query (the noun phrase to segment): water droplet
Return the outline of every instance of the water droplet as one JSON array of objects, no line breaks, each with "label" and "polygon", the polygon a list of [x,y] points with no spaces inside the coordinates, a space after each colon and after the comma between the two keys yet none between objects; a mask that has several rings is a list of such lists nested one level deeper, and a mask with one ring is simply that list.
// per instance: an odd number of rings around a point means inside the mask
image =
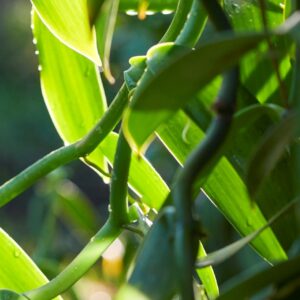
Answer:
[{"label": "water droplet", "polygon": [[167,10],[162,10],[162,14],[164,15],[168,15],[174,13],[172,12],[174,11],[170,10],[165,9]]},{"label": "water droplet", "polygon": [[89,65],[88,68],[87,66],[84,72],[84,76],[87,77],[90,75],[91,71],[91,69]]},{"label": "water droplet", "polygon": [[279,5],[282,10],[285,10],[285,3],[280,3]]},{"label": "water droplet", "polygon": [[128,10],[127,9],[126,14],[130,16],[134,16],[138,15],[138,12],[134,10]]},{"label": "water droplet", "polygon": [[35,46],[37,43],[37,39],[35,37],[32,41]]},{"label": "water droplet", "polygon": [[38,71],[41,72],[42,70],[43,69],[41,65],[38,66]]},{"label": "water droplet", "polygon": [[232,7],[235,13],[239,13],[240,11],[240,6],[236,3],[232,3]]},{"label": "water droplet", "polygon": [[92,237],[90,240],[90,242],[94,242],[95,238],[96,237]]},{"label": "water droplet", "polygon": [[31,26],[30,26],[33,31],[34,29],[34,25],[32,23]]},{"label": "water droplet", "polygon": [[20,253],[21,254],[19,249],[17,248],[15,248],[13,252],[14,257],[16,258],[20,257]]},{"label": "water droplet", "polygon": [[253,227],[253,223],[251,217],[248,217],[246,221],[246,224],[247,226],[252,228]]},{"label": "water droplet", "polygon": [[108,206],[108,212],[111,213],[112,211],[110,204]]},{"label": "water droplet", "polygon": [[149,15],[154,15],[156,13],[153,11],[146,11],[146,15],[151,16]]},{"label": "water droplet", "polygon": [[39,51],[37,49],[35,52],[35,55],[39,55]]}]

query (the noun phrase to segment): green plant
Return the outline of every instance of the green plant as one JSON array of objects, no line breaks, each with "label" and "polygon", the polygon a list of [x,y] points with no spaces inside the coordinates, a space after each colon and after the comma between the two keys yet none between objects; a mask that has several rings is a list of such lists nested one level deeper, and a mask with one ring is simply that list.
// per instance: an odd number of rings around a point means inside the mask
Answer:
[{"label": "green plant", "polygon": [[[130,231],[143,236],[143,242],[132,264],[133,269],[126,284],[119,289],[116,299],[171,299],[177,295],[184,299],[204,298],[236,299],[237,295],[246,298],[271,284],[275,289],[272,298],[286,299],[297,296],[299,276],[298,256],[288,259],[288,251],[298,236],[296,205],[298,201],[299,151],[298,141],[299,93],[297,89],[299,81],[299,1],[236,1],[188,0],[172,1],[94,0],[74,2],[33,0],[32,27],[40,63],[39,68],[43,96],[52,119],[65,146],[49,154],[0,187],[0,206],[4,205],[26,190],[41,177],[74,160],[80,159],[96,171],[104,181],[110,183],[110,207],[108,220],[72,262],[49,283],[39,270],[12,239],[2,232],[0,247],[1,256],[0,283],[0,299],[27,299],[38,300],[57,299],[87,272],[122,231]],[[143,17],[147,10],[158,11],[176,8],[173,20],[159,43],[151,48],[145,56],[130,58],[130,68],[124,72],[124,83],[108,108],[98,68],[103,67],[108,82],[114,82],[109,65],[109,52],[118,11],[135,10]],[[194,200],[201,189],[244,238],[207,256],[201,242],[205,234],[194,208]],[[235,286],[220,294],[212,266],[225,260],[249,243],[268,263],[276,265]],[[144,155],[155,134],[160,139],[174,158],[181,164],[170,189]],[[204,289],[195,292],[196,280],[201,280]],[[149,230],[150,212],[155,215],[153,224]],[[121,121],[121,126],[118,134],[113,131]],[[217,33],[212,33],[215,26]]]}]

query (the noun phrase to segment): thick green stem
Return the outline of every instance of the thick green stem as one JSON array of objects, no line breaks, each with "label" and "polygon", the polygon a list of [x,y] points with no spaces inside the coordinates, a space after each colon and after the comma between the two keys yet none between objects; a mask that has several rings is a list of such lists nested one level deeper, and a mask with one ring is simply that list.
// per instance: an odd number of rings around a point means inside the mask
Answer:
[{"label": "thick green stem", "polygon": [[0,207],[1,207],[13,199],[27,189],[39,179],[59,167],[81,157],[85,156],[94,150],[104,139],[111,130],[117,125],[128,102],[128,92],[126,87],[124,84],[101,120],[96,125],[82,140],[73,144],[66,146],[52,152],[41,159],[4,184],[0,188]]},{"label": "thick green stem", "polygon": [[117,226],[109,219],[107,222],[91,240],[72,262],[55,278],[45,285],[39,288],[24,293],[25,296],[32,300],[50,300],[54,298],[67,290],[76,282],[93,266],[103,253],[108,247],[121,233],[121,229]]},{"label": "thick green stem", "polygon": [[[193,231],[192,206],[192,189],[194,181],[202,174],[207,166],[211,164],[216,157],[228,134],[230,127],[234,110],[238,85],[238,69],[235,68],[231,71],[225,73],[221,89],[215,104],[215,109],[217,116],[212,123],[208,130],[207,135],[203,142],[197,147],[189,157],[185,164],[176,177],[172,191],[177,216],[176,227],[175,250],[177,261],[181,298],[189,300],[194,299],[193,286],[193,279],[194,261],[192,245]],[[210,0],[202,0],[210,18],[218,30],[231,30],[231,26],[218,2]]]},{"label": "thick green stem", "polygon": [[198,0],[194,0],[193,3],[192,7],[185,24],[179,35],[177,37],[175,41],[176,44],[185,46],[190,47],[194,47],[203,31],[204,28],[206,23],[207,18],[207,14],[202,5],[200,4],[199,4]]},{"label": "thick green stem", "polygon": [[185,23],[188,17],[189,12],[190,12],[193,0],[179,0],[175,15],[169,27],[164,35],[160,41],[160,43],[174,41],[176,40],[184,26]]},{"label": "thick green stem", "polygon": [[122,130],[119,136],[117,148],[114,161],[111,183],[110,200],[110,214],[111,218],[114,222],[120,226],[128,223],[128,209],[127,196],[128,188],[127,184],[129,172],[131,157],[131,149],[128,144],[124,136]]}]

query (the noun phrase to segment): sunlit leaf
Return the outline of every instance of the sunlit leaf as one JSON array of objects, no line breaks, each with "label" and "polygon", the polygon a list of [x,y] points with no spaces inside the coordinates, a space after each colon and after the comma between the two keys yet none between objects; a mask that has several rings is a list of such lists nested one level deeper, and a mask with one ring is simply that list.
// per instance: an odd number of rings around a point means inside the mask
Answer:
[{"label": "sunlit leaf", "polygon": [[[275,70],[277,68],[282,81],[286,77],[291,67],[290,60],[286,54],[291,44],[285,39],[273,38],[271,42],[272,49],[269,49],[269,45],[266,43],[261,44],[257,49],[245,57],[241,65],[241,77],[242,81],[249,90],[261,102],[265,102],[271,98],[275,100],[283,102],[287,100],[280,97],[287,94],[285,83],[278,89],[279,85]],[[240,32],[251,31],[258,31],[263,30],[263,20],[259,2],[254,2],[246,1],[242,2],[238,0],[232,0],[228,1],[224,1],[224,7],[235,30]],[[267,27],[273,29],[283,23],[285,19],[284,10],[285,2],[277,0],[264,1],[266,8],[265,12],[267,21]]]},{"label": "sunlit leaf", "polygon": [[[30,258],[23,250],[7,233],[0,229],[0,258],[1,256],[0,265],[0,289],[8,289],[20,293],[36,288],[48,282],[47,278],[46,278]],[[0,298],[5,296],[0,294]],[[62,299],[58,297],[57,299]]]},{"label": "sunlit leaf", "polygon": [[[96,124],[103,114],[106,108],[106,100],[102,84],[97,69],[96,65],[86,58],[72,50],[60,42],[47,28],[41,21],[35,12],[33,16],[34,33],[37,43],[37,49],[39,57],[39,64],[42,93],[53,122],[58,132],[65,144],[69,144],[79,140]],[[88,160],[101,169],[106,171],[106,165],[101,150],[98,148],[88,156]]]},{"label": "sunlit leaf", "polygon": [[43,0],[33,0],[31,1],[39,16],[50,31],[66,45],[90,59],[99,66],[101,66],[101,62],[97,50],[95,34],[94,30],[90,23],[88,7],[86,0],[79,0],[72,2],[65,0],[53,0],[49,1]]},{"label": "sunlit leaf", "polygon": [[[215,275],[211,266],[207,266],[209,267],[198,269],[197,268],[197,273],[201,280],[210,299],[212,299],[216,298],[219,294],[219,290],[217,281]],[[207,254],[206,253],[202,243],[201,244],[200,242],[197,259],[204,258],[205,258]]]}]

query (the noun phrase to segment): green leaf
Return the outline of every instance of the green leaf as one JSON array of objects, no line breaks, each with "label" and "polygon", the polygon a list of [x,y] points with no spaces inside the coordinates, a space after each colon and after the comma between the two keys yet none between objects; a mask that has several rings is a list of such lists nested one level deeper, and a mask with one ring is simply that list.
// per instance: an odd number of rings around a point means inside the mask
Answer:
[{"label": "green leaf", "polygon": [[[288,99],[281,99],[282,95],[287,93],[287,90],[279,92],[279,88],[278,79],[275,72],[275,67],[278,69],[281,79],[285,79],[291,67],[290,58],[286,54],[289,50],[290,46],[290,42],[283,38],[272,38],[271,44],[272,48],[269,53],[269,47],[268,43],[263,43],[254,51],[245,57],[241,65],[241,79],[243,83],[259,101],[263,103],[271,99],[278,99],[285,101]],[[229,1],[224,1],[224,8],[228,15],[235,31],[241,32],[250,31],[259,31],[263,30],[262,16],[260,8],[259,2],[242,2],[238,0],[233,0]],[[285,2],[276,0],[265,1],[266,10],[267,26],[272,29],[282,24],[285,20],[284,9]],[[286,90],[286,87],[281,88]]]},{"label": "green leaf", "polygon": [[[0,255],[1,259],[0,264],[0,289],[7,289],[12,290],[18,293],[22,293],[28,290],[36,288],[48,282],[47,278],[46,278],[30,258],[23,250],[7,233],[0,229]],[[5,295],[5,292],[0,292],[0,299]],[[62,299],[60,296],[54,299]]]},{"label": "green leaf", "polygon": [[128,282],[131,286],[135,287],[152,300],[163,300],[172,299],[177,289],[176,262],[174,251],[175,211],[173,208],[169,207],[163,210],[155,221],[145,239],[137,255],[136,264]]},{"label": "green leaf", "polygon": [[264,136],[262,140],[257,147],[253,155],[250,159],[249,164],[247,171],[246,181],[249,193],[254,198],[256,194],[263,182],[269,175],[276,165],[279,160],[280,159],[295,135],[296,119],[297,121],[296,114],[290,114],[282,119],[280,123],[273,128]]},{"label": "green leaf", "polygon": [[[151,69],[146,71],[140,81],[133,95],[131,105],[125,114],[123,123],[124,133],[132,147],[139,152],[151,135],[162,122],[166,120],[175,112],[182,107],[204,86],[217,75],[236,63],[244,54],[254,48],[257,44],[263,40],[265,34],[247,34],[231,35],[222,36],[213,41],[200,46],[198,49],[182,55],[173,62],[168,64],[159,70],[155,70],[155,77],[150,73],[154,72]],[[160,52],[157,50],[155,62],[159,66],[164,60],[160,61]]]},{"label": "green leaf", "polygon": [[54,0],[50,1],[42,0],[31,0],[33,5],[40,18],[50,31],[66,45],[72,49],[85,56],[99,66],[101,66],[101,62],[97,50],[95,34],[93,27],[90,25],[88,5],[86,0],[78,0],[75,2],[71,2],[67,0]]},{"label": "green leaf", "polygon": [[[63,139],[65,143],[71,143],[76,141],[83,137],[97,122],[103,114],[106,106],[103,88],[96,69],[96,66],[88,60],[65,46],[56,39],[47,29],[35,14],[34,19],[35,36],[38,42],[39,59],[42,67],[41,74],[41,81],[44,98],[53,121],[60,135]],[[130,184],[150,207],[159,208],[162,204],[168,192],[168,187],[157,173],[145,159],[139,160],[134,156],[129,177]],[[106,171],[106,165],[104,159],[104,155],[112,165],[117,142],[117,136],[112,133],[87,157],[91,165]],[[144,182],[148,182],[147,186]]]},{"label": "green leaf", "polygon": [[119,0],[106,0],[102,5],[99,13],[95,21],[95,24],[97,39],[98,50],[103,63],[103,68],[104,74],[108,81],[112,84],[116,81],[115,80],[111,73],[109,60],[110,58],[110,52],[113,35],[118,11],[119,4]]},{"label": "green leaf", "polygon": [[[238,173],[229,161],[223,157],[216,166],[208,178],[199,178],[195,186],[195,191],[198,191],[201,186],[207,195],[236,229],[244,236],[262,227],[266,224],[266,219],[255,202],[252,207],[244,182]],[[189,119],[184,113],[180,111],[172,118],[158,129],[158,136],[181,165],[184,161],[194,148],[204,137],[204,132]],[[276,261],[284,259],[287,257],[285,252],[271,229],[266,229],[252,244],[259,254],[269,261]]]},{"label": "green leaf", "polygon": [[295,277],[300,275],[300,256],[289,259],[288,261],[278,264],[271,268],[266,269],[251,276],[247,278],[243,278],[237,283],[233,286],[228,285],[224,290],[218,300],[246,299],[250,298],[253,295],[266,287],[270,285],[281,284],[287,281],[290,282],[291,278]]},{"label": "green leaf", "polygon": [[227,246],[209,254],[207,256],[197,260],[196,265],[197,268],[203,268],[216,265],[228,259],[239,251],[256,238],[267,228],[273,223],[277,221],[281,216],[289,211],[299,200],[298,198],[291,202],[282,209],[275,215],[261,228],[247,236]]},{"label": "green leaf", "polygon": [[[104,113],[106,106],[105,94],[103,88],[97,69],[96,65],[86,58],[61,43],[47,28],[41,21],[35,12],[33,16],[34,35],[37,42],[37,49],[39,56],[41,85],[44,99],[53,122],[58,132],[65,144],[69,144],[79,140],[94,126]],[[87,159],[102,170],[106,170],[106,165],[102,151],[98,148],[87,157]]]},{"label": "green leaf", "polygon": [[[151,165],[144,156],[138,157],[133,154],[132,156],[130,169],[129,176],[129,185],[134,189],[137,194],[141,196],[141,201],[147,205],[152,208],[158,209],[161,207],[169,192],[169,188],[160,176]],[[111,165],[113,164],[118,135],[114,133],[110,133],[100,146],[103,152]]]},{"label": "green leaf", "polygon": [[[207,266],[209,267],[198,269],[197,268],[197,273],[201,280],[204,286],[206,291],[209,298],[210,299],[215,299],[218,295],[219,297],[219,290],[217,281],[212,266]],[[202,243],[200,243],[198,251],[198,255],[197,258],[199,259],[201,258],[205,258],[207,254],[206,253]]]}]

